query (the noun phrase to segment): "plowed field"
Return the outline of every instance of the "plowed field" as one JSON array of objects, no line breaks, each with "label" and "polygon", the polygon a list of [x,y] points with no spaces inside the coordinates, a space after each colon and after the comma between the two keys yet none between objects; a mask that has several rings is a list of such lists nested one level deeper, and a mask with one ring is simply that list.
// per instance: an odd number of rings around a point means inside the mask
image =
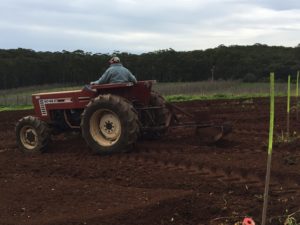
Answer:
[{"label": "plowed field", "polygon": [[[38,225],[120,225],[189,224],[193,225],[204,224],[233,224],[246,216],[252,216],[258,223],[261,219],[267,152],[269,118],[269,99],[259,98],[252,100],[234,100],[198,101],[176,104],[183,109],[200,117],[205,112],[210,115],[210,120],[215,122],[232,121],[234,125],[234,131],[218,143],[209,145],[202,143],[191,129],[172,129],[160,140],[140,140],[131,153],[123,153],[106,156],[93,155],[80,135],[68,134],[55,137],[47,152],[39,155],[26,155],[18,151],[15,142],[14,127],[19,118],[32,113],[31,111],[0,112],[0,225],[19,225],[23,224]],[[284,216],[300,210],[300,140],[287,143],[281,142],[274,144],[268,216],[268,224],[283,224]],[[275,129],[275,140],[286,130],[286,98],[277,98],[276,102]],[[300,133],[300,121],[296,122],[296,113],[291,111],[291,131]]]}]

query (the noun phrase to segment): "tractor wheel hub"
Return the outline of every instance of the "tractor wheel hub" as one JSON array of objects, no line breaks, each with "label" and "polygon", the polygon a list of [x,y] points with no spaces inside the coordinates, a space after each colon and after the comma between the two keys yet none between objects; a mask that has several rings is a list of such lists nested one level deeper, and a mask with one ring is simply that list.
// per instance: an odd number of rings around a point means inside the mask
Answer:
[{"label": "tractor wheel hub", "polygon": [[25,135],[27,140],[31,143],[35,141],[35,135],[32,130],[27,130]]},{"label": "tractor wheel hub", "polygon": [[20,134],[20,139],[23,145],[28,149],[33,149],[37,146],[38,142],[38,136],[36,131],[33,127],[29,126],[25,126],[21,129]]},{"label": "tractor wheel hub", "polygon": [[106,110],[102,109],[104,110],[99,110],[95,112],[91,118],[90,123],[90,131],[92,135],[93,139],[103,146],[110,146],[114,144],[114,143],[118,141],[121,135],[121,123],[117,115],[113,112],[109,110]]}]

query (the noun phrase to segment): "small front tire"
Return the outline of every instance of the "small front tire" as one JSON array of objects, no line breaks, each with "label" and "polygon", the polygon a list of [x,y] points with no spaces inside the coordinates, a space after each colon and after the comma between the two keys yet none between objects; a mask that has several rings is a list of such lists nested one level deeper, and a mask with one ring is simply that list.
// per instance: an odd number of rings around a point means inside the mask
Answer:
[{"label": "small front tire", "polygon": [[17,144],[19,148],[22,152],[29,153],[39,153],[44,152],[50,140],[51,132],[50,128],[49,128],[48,124],[35,117],[31,116],[26,116],[19,120],[16,126],[16,130]]}]

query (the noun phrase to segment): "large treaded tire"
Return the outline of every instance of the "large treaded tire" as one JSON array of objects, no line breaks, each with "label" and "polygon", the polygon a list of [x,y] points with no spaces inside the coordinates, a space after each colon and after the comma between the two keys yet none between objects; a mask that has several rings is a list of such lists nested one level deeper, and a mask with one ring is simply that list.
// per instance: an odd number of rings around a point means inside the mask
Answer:
[{"label": "large treaded tire", "polygon": [[127,151],[136,141],[139,135],[140,129],[138,115],[130,102],[123,98],[118,96],[108,94],[106,95],[101,95],[92,100],[87,106],[82,115],[81,124],[82,135],[90,148],[97,154],[109,154],[115,152]]},{"label": "large treaded tire", "polygon": [[152,118],[154,122],[155,123],[151,125],[154,126],[160,127],[158,126],[164,127],[164,128],[160,130],[156,130],[150,131],[152,130],[147,131],[143,136],[147,139],[159,139],[167,132],[168,128],[168,120],[170,116],[171,113],[169,109],[166,105],[166,101],[159,93],[152,91],[151,93],[150,102],[150,106],[158,107],[162,107],[159,109],[157,109],[152,112]]},{"label": "large treaded tire", "polygon": [[156,124],[160,126],[163,125],[167,125],[167,121],[169,116],[171,112],[170,111],[166,106],[166,101],[161,95],[156,92],[153,91],[151,92],[150,105],[153,106],[163,107],[159,110],[155,111],[155,118]]},{"label": "large treaded tire", "polygon": [[16,130],[17,144],[22,152],[29,153],[39,153],[44,152],[50,140],[51,134],[51,130],[48,125],[48,124],[36,117],[31,116],[28,116],[21,118],[16,125]]}]

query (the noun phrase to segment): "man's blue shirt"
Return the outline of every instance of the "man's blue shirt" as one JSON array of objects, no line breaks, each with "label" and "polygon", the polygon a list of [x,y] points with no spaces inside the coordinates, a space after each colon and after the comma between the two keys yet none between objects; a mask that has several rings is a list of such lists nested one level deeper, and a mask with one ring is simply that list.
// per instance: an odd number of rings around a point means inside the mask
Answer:
[{"label": "man's blue shirt", "polygon": [[126,68],[120,63],[114,63],[116,64],[111,64],[110,66],[98,80],[92,83],[98,84],[115,83],[123,83],[130,82],[137,83],[137,81],[134,75]]}]

